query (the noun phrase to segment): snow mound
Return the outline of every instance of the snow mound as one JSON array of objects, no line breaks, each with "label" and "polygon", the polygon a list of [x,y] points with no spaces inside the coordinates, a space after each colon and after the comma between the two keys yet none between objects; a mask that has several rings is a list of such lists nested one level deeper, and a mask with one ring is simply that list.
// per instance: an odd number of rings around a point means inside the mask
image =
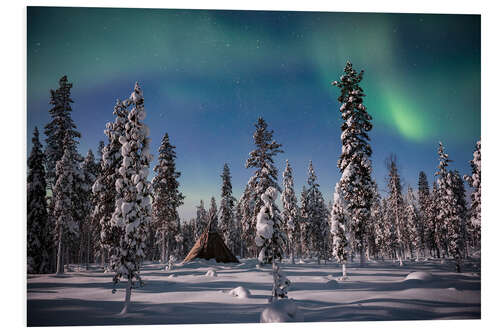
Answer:
[{"label": "snow mound", "polygon": [[268,305],[262,312],[260,316],[260,322],[263,323],[289,322],[300,322],[304,319],[302,313],[296,304],[292,299],[280,299]]},{"label": "snow mound", "polygon": [[305,264],[305,262],[301,259],[297,262],[300,264]]},{"label": "snow mound", "polygon": [[205,276],[211,277],[215,277],[217,276],[217,272],[212,268],[209,268],[206,273]]},{"label": "snow mound", "polygon": [[341,286],[340,285],[336,280],[330,280],[326,282],[326,286],[330,289],[337,289]]},{"label": "snow mound", "polygon": [[167,277],[169,278],[174,278],[178,276],[176,274],[172,274]]},{"label": "snow mound", "polygon": [[250,291],[244,287],[240,286],[239,286],[229,291],[229,295],[240,298],[244,298],[245,299],[250,297],[251,295]]},{"label": "snow mound", "polygon": [[412,272],[406,276],[405,281],[411,280],[430,281],[433,279],[433,275],[431,273],[419,271],[414,271],[416,272]]}]

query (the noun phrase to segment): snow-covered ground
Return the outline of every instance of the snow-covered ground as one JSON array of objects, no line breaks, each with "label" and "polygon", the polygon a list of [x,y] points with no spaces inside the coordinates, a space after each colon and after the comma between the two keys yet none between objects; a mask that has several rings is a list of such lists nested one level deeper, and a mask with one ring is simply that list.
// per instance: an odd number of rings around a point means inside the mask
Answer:
[{"label": "snow-covered ground", "polygon": [[[94,266],[88,271],[72,266],[73,270],[64,276],[48,275],[28,275],[27,314],[28,326],[83,325],[244,323],[259,323],[261,312],[266,308],[271,291],[272,279],[270,267],[256,268],[256,259],[247,259],[238,264],[220,264],[203,260],[182,265],[178,264],[171,270],[165,270],[163,265],[150,263],[143,266],[142,274],[145,284],[143,288],[133,289],[131,312],[123,316],[118,315],[123,306],[125,282],[119,285],[117,292],[113,294],[112,275]],[[402,267],[391,261],[370,262],[365,268],[354,267],[357,264],[348,264],[348,281],[330,282],[342,276],[339,265],[332,263],[318,265],[315,260],[306,260],[302,263],[292,264],[282,264],[282,269],[292,283],[288,296],[294,299],[305,321],[336,321],[395,320],[480,318],[480,259],[472,259],[464,263],[463,273],[455,273],[453,261],[429,260],[419,262],[408,262]],[[246,294],[238,297],[233,290],[238,287],[239,294]],[[215,269],[215,274],[206,272],[211,268]],[[414,273],[406,279],[411,272],[422,272],[431,274]]]}]

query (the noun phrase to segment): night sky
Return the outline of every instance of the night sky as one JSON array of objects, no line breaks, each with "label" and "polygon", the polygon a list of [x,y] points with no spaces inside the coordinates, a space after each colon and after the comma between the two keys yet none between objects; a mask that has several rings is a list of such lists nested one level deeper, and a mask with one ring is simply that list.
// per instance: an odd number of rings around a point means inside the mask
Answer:
[{"label": "night sky", "polygon": [[338,89],[329,84],[340,76],[348,59],[357,70],[366,70],[362,86],[366,93],[365,104],[373,119],[374,128],[371,132],[374,176],[385,197],[385,160],[392,152],[397,156],[403,183],[415,187],[419,171],[424,170],[432,183],[437,165],[437,142],[442,141],[453,162],[449,167],[470,174],[469,164],[476,141],[480,139],[480,15],[387,14],[292,12],[65,8],[29,7],[27,17],[27,111],[28,155],[31,149],[31,136],[35,125],[41,130],[49,121],[49,89],[57,88],[59,78],[65,74],[72,83],[73,118],[82,136],[79,149],[83,155],[91,148],[95,153],[99,140],[107,141],[103,132],[106,122],[114,120],[112,113],[116,99],[128,97],[136,80],[143,88],[147,116],[145,122],[151,129],[152,151],[155,156],[162,137],[166,131],[176,147],[181,190],[186,196],[185,203],[180,209],[181,218],[187,219],[195,215],[195,205],[203,198],[206,208],[213,194],[219,203],[222,166],[227,161],[232,173],[234,194],[238,199],[253,171],[244,168],[245,161],[253,146],[254,123],[260,115],[265,119],[284,151],[275,161],[281,176],[286,158],[293,166],[297,196],[306,181],[308,161],[312,160],[326,201],[331,200],[333,189],[340,176],[336,163],[341,151]]}]

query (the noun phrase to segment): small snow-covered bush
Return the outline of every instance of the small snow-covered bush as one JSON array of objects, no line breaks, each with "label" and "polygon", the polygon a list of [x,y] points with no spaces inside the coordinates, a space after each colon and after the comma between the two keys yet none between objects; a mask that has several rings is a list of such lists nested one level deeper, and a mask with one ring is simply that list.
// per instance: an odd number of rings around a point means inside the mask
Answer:
[{"label": "small snow-covered bush", "polygon": [[230,291],[229,294],[232,296],[240,298],[249,298],[251,295],[250,291],[244,287],[240,286],[238,286]]},{"label": "small snow-covered bush", "polygon": [[216,273],[215,269],[211,268],[209,268],[206,273],[205,276],[212,277],[216,277],[217,275],[217,271]]},{"label": "small snow-covered bush", "polygon": [[269,304],[262,312],[260,316],[260,322],[263,323],[289,322],[299,322],[303,321],[303,315],[302,313],[296,304],[292,299],[280,299]]},{"label": "small snow-covered bush", "polygon": [[405,280],[412,280],[429,281],[433,279],[433,275],[431,273],[419,271],[415,271],[417,272],[412,272],[406,276]]}]

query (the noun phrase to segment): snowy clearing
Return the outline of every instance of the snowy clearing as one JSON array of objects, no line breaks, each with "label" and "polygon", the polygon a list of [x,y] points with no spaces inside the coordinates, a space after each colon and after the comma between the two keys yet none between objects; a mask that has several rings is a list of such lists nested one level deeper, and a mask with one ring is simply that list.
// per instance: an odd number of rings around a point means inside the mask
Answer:
[{"label": "snowy clearing", "polygon": [[[62,276],[50,275],[28,275],[28,326],[159,324],[251,323],[259,322],[261,314],[268,305],[272,284],[271,267],[256,268],[257,259],[244,259],[238,264],[217,264],[212,261],[198,260],[184,265],[178,264],[167,272],[162,264],[145,264],[141,273],[145,283],[145,287],[133,290],[130,314],[118,316],[123,306],[125,282],[119,285],[116,293],[112,294],[112,275],[95,266],[88,271],[72,266],[73,271]],[[305,259],[296,264],[283,263],[281,267],[292,283],[288,296],[294,300],[305,322],[322,321],[407,320],[430,319],[480,319],[480,259],[472,259],[464,262],[463,273],[455,273],[453,260],[440,265],[441,260],[434,259],[418,262],[406,262],[403,267],[391,261],[368,263],[366,268],[360,268],[348,262],[347,269],[348,280],[340,282],[341,270],[338,264],[332,263],[318,265],[315,259]],[[247,297],[234,297],[231,291],[239,287],[249,290]],[[407,280],[407,275],[417,271],[420,280]],[[205,276],[211,266],[217,272],[215,276]],[[426,273],[432,273],[431,279],[425,281]]]}]

